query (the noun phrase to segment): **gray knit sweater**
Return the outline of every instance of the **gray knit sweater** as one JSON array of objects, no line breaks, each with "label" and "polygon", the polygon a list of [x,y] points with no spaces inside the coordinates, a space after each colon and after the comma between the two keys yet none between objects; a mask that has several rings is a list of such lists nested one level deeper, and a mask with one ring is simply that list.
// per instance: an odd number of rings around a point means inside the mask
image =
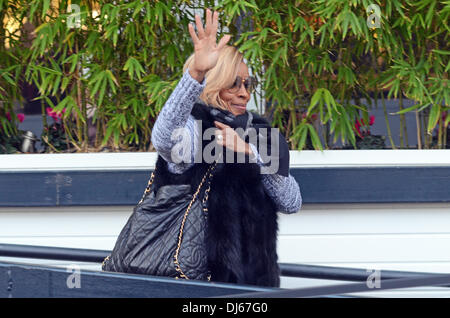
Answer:
[{"label": "gray knit sweater", "polygon": [[[199,101],[199,97],[206,85],[206,77],[201,84],[191,77],[187,69],[178,84],[165,104],[157,118],[152,132],[151,139],[153,145],[157,151],[168,163],[168,168],[170,172],[180,174],[184,172],[194,164],[194,157],[199,147],[198,142],[199,129],[195,122],[195,118],[190,113],[196,101]],[[294,213],[300,210],[302,201],[299,185],[291,174],[287,177],[277,174],[262,174],[262,180],[265,188],[268,194],[275,202],[279,211],[283,213]],[[262,166],[264,164],[256,148],[253,144],[249,144],[255,156],[250,158]],[[174,146],[178,143],[184,140],[192,141],[188,147],[183,147],[181,152],[176,153]],[[183,149],[187,149],[191,150],[183,153]],[[183,138],[182,134],[188,138]],[[178,139],[173,137],[178,135]]]}]

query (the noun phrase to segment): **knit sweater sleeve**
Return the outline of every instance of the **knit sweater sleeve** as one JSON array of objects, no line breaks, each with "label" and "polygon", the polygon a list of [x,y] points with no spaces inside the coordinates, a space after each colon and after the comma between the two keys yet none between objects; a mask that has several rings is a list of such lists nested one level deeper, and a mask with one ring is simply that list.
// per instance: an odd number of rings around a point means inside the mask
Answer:
[{"label": "knit sweater sleeve", "polygon": [[[158,116],[153,128],[151,138],[152,143],[157,151],[167,162],[169,170],[174,173],[182,173],[194,164],[193,161],[196,146],[195,125],[194,119],[190,114],[195,103],[206,85],[206,77],[201,84],[191,77],[187,69],[162,109]],[[181,147],[174,147],[176,145]]]},{"label": "knit sweater sleeve", "polygon": [[[277,174],[262,174],[262,181],[269,196],[273,199],[276,204],[278,209],[280,212],[289,214],[298,212],[300,210],[302,203],[302,198],[299,185],[295,179],[291,174],[287,177]],[[254,155],[249,159],[256,161],[259,166],[264,166],[263,161],[254,144],[249,144]]]},{"label": "knit sweater sleeve", "polygon": [[300,210],[302,203],[302,199],[300,189],[298,184],[293,176],[289,174],[289,176],[287,177],[277,174],[263,174],[262,176],[264,185],[266,189],[268,194],[275,202],[280,212],[289,214],[298,212]]}]

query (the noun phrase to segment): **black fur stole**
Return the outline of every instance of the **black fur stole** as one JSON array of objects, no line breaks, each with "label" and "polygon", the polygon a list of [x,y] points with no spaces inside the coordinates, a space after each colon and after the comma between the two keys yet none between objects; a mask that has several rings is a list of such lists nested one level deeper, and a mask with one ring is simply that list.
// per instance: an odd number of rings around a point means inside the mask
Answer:
[{"label": "black fur stole", "polygon": [[[213,281],[279,287],[279,272],[276,249],[278,224],[275,204],[265,191],[262,181],[259,166],[255,163],[218,163],[215,169],[208,198],[208,224],[206,244],[208,252],[208,262]],[[190,184],[194,192],[210,163],[205,162],[197,163],[182,174],[170,173],[167,169],[167,164],[162,157],[158,156],[156,167],[154,186],[156,190],[161,186],[167,184]],[[197,119],[202,120],[202,130],[214,126],[214,118],[204,104],[195,104],[191,114]],[[264,119],[255,114],[252,119],[256,123],[268,123]]]}]

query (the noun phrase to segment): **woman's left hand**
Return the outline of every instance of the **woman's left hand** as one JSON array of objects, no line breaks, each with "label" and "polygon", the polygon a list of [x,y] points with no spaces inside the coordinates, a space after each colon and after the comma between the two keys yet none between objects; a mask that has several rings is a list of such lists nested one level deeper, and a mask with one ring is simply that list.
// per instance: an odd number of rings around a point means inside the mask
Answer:
[{"label": "woman's left hand", "polygon": [[[234,129],[227,125],[217,121],[214,121],[215,125],[218,129],[215,133],[216,138],[216,142],[220,145],[224,146],[229,149],[235,152],[242,152],[250,155],[254,154],[248,144],[239,136]],[[222,136],[221,138],[217,136]]]}]

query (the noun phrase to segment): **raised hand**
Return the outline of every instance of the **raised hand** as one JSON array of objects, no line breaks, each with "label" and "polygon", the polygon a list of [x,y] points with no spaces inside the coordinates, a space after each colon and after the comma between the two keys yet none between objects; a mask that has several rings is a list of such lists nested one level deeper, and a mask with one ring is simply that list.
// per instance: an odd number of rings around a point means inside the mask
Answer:
[{"label": "raised hand", "polygon": [[218,14],[217,10],[212,13],[208,8],[206,11],[206,23],[204,29],[201,19],[198,15],[195,15],[196,24],[198,32],[198,36],[195,31],[193,24],[190,23],[188,27],[194,46],[194,63],[190,68],[191,74],[197,75],[197,79],[202,79],[205,73],[216,65],[219,55],[221,49],[227,44],[231,37],[230,35],[225,35],[217,44]]}]

